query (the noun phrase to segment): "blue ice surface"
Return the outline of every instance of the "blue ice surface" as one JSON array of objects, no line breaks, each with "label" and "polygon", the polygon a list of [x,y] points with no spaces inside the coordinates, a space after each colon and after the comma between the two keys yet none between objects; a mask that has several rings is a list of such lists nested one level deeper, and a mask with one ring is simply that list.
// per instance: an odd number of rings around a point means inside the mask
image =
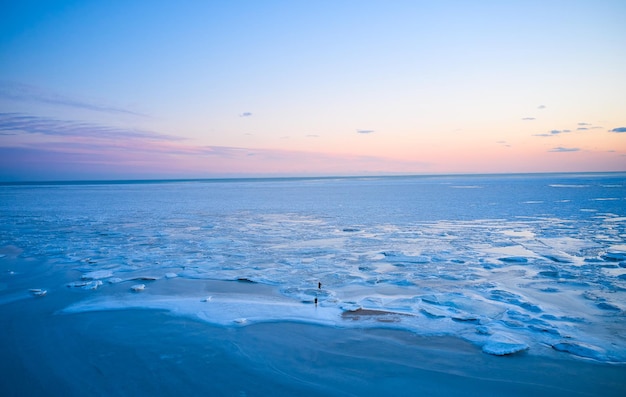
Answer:
[{"label": "blue ice surface", "polygon": [[[66,312],[139,308],[162,309],[216,324],[238,326],[266,321],[297,321],[344,327],[396,327],[427,335],[455,335],[483,347],[486,352],[499,355],[528,349],[528,355],[550,350],[608,362],[626,362],[626,173],[479,175],[166,181],[122,181],[0,185],[0,255],[9,255],[17,248],[21,257],[44,259],[50,266],[46,271],[58,275],[59,284],[29,286],[34,290],[68,288],[79,291]],[[261,303],[262,297],[246,295],[219,296],[174,287],[176,280],[242,280],[275,287],[281,296]],[[1,305],[29,295],[13,289],[19,274],[4,273]],[[318,306],[314,317],[299,309]]]}]

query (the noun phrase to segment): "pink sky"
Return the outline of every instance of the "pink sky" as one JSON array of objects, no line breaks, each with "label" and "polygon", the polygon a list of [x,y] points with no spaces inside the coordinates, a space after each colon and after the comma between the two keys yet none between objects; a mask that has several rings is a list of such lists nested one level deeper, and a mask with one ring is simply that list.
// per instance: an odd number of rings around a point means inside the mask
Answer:
[{"label": "pink sky", "polygon": [[626,171],[626,2],[609,0],[589,2],[549,1],[491,2],[440,1],[377,2],[357,2],[225,2],[41,2],[37,4],[7,1],[0,6],[0,141],[0,180],[176,178],[235,176],[285,176],[468,173]]},{"label": "pink sky", "polygon": [[260,149],[193,145],[188,142],[142,136],[137,137],[115,138],[48,136],[16,136],[13,147],[1,149],[0,164],[1,178],[23,180],[77,179],[190,178],[244,176],[295,176],[448,173],[478,173],[616,171],[624,170],[624,157],[623,152],[608,149],[614,140],[619,142],[620,135],[603,131],[607,143],[595,150],[586,150],[552,147],[548,141],[542,146],[528,144],[520,150],[505,143],[495,143],[482,147],[463,142],[457,145],[416,146],[414,150],[404,149],[397,155],[391,150],[372,155],[365,150],[358,154],[349,154],[349,150],[324,153],[304,150]]}]

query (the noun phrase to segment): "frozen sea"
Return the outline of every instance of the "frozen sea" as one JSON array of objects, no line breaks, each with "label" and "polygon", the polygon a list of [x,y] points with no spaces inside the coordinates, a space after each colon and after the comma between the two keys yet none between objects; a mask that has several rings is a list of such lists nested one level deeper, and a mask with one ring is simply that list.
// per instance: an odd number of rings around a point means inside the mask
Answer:
[{"label": "frozen sea", "polygon": [[[569,362],[572,380],[591,367],[626,380],[626,173],[580,174],[484,175],[339,178],[316,178],[18,184],[0,184],[0,312],[6,329],[0,348],[3,389],[13,396],[39,392],[52,384],[60,394],[135,395],[140,389],[151,395],[175,395],[207,375],[214,395],[305,395],[303,389],[319,395],[380,395],[391,387],[409,387],[411,380],[433,377],[422,372],[488,382],[488,371],[471,374],[476,365],[497,368],[512,359],[536,363]],[[384,372],[385,365],[414,369],[396,380],[358,387],[359,379]],[[527,394],[548,381],[535,374],[532,381],[510,381],[507,393]],[[468,363],[465,369],[445,367],[437,358],[457,355]],[[626,389],[625,382],[608,381],[603,395],[618,395]],[[402,354],[429,351],[421,366]],[[564,395],[594,395],[577,386],[559,391]],[[379,345],[380,353],[357,348],[364,339]],[[476,395],[499,395],[499,391],[477,387]],[[449,390],[422,389],[429,395],[452,395]],[[558,395],[551,383],[538,394]],[[167,386],[156,387],[163,379],[159,368],[166,368]],[[340,350],[344,360],[324,356]]]}]

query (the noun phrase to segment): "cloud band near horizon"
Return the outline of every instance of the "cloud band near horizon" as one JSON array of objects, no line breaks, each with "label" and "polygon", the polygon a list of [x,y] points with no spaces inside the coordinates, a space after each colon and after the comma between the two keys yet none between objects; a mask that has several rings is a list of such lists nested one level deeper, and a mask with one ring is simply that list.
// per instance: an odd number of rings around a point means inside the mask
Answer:
[{"label": "cloud band near horizon", "polygon": [[[208,177],[218,175],[247,174],[251,175],[260,174],[288,175],[299,174],[323,174],[336,175],[411,172],[417,172],[430,167],[426,162],[406,161],[374,156],[333,154],[290,150],[260,149],[218,146],[195,145],[188,140],[180,137],[138,129],[129,129],[99,124],[14,113],[0,113],[0,179],[39,180],[63,179],[126,178],[133,176],[142,178],[172,175],[190,177]],[[36,135],[48,138],[29,139]]]}]

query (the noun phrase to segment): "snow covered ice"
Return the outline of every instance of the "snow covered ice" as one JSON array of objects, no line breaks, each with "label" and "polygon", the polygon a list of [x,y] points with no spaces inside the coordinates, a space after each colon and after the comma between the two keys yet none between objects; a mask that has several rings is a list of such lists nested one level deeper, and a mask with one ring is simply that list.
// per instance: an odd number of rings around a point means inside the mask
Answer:
[{"label": "snow covered ice", "polygon": [[[281,320],[345,327],[383,327],[405,329],[421,335],[451,335],[472,342],[490,355],[559,353],[606,362],[626,363],[626,175],[620,174],[455,176],[168,182],[156,183],[98,183],[0,186],[0,235],[1,261],[13,255],[46,260],[50,283],[21,288],[19,272],[3,268],[0,305],[9,305],[17,299],[32,299],[33,291],[47,291],[46,300],[63,288],[73,291],[73,298],[58,315],[87,311],[154,308],[224,326],[237,326]],[[231,294],[194,287],[205,280],[236,280],[270,286],[278,295]]]}]

